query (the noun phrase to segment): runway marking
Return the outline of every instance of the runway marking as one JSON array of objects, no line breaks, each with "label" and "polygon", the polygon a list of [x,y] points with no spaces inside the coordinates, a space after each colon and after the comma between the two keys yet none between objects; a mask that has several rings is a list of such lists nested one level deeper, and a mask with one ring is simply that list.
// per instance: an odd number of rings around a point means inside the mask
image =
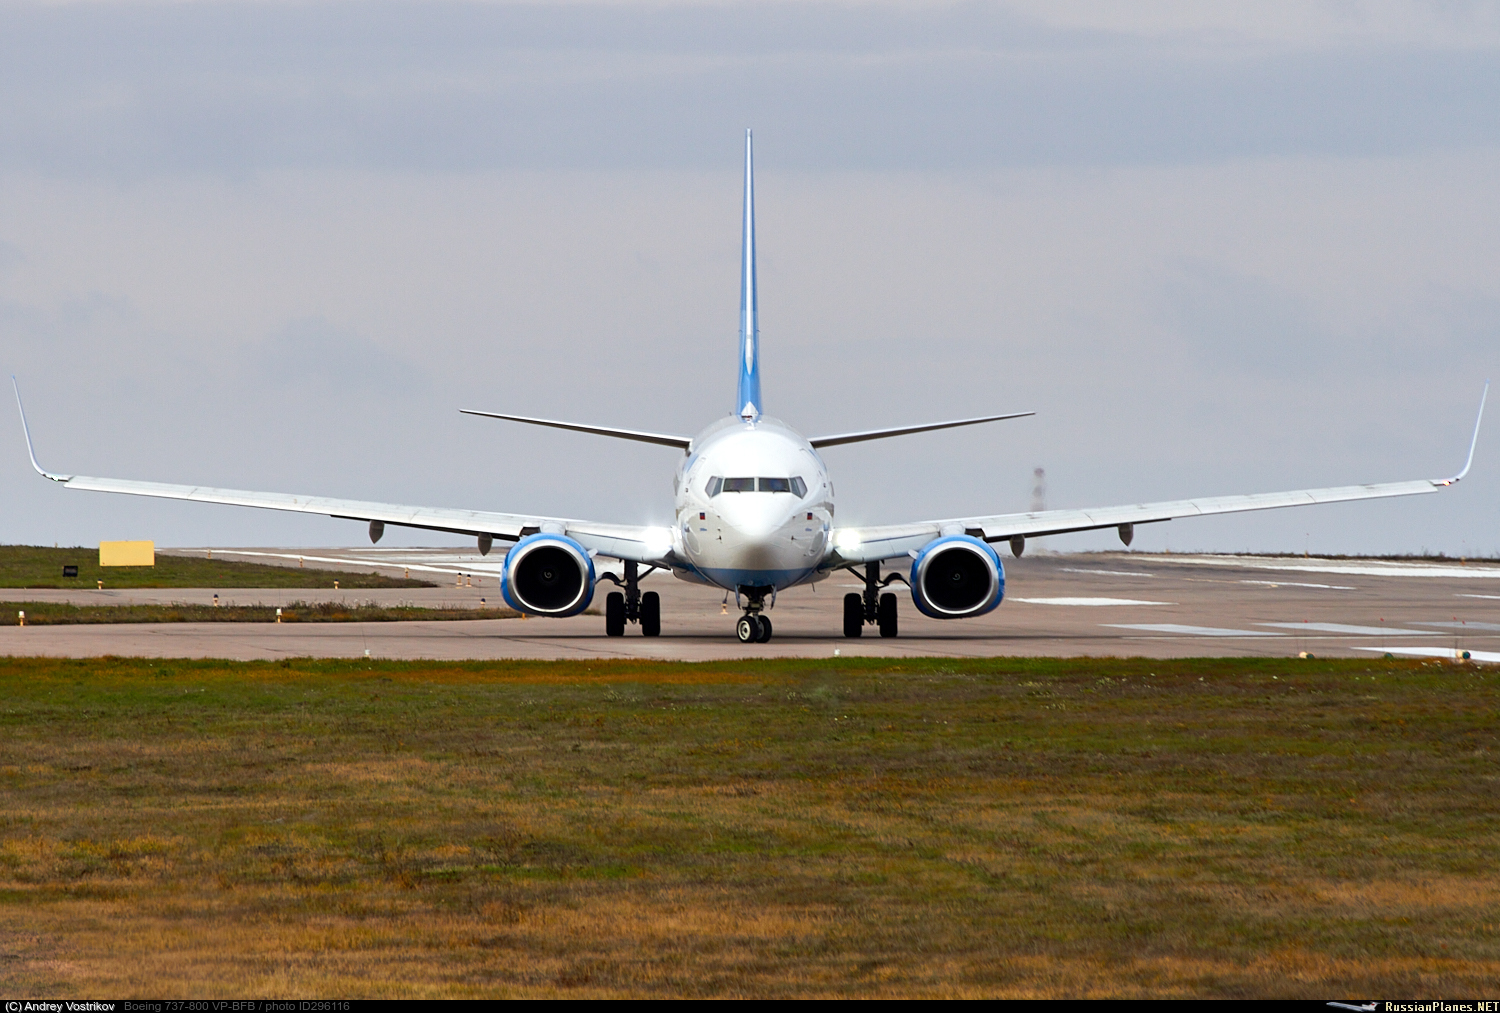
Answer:
[{"label": "runway marking", "polygon": [[[1370,647],[1355,647],[1354,649],[1412,656],[1445,658],[1458,660],[1462,658],[1463,652],[1453,648],[1430,648],[1414,647],[1392,648]],[[1470,651],[1469,660],[1494,663],[1500,662],[1500,652]]]},{"label": "runway marking", "polygon": [[1247,569],[1275,570],[1373,576],[1414,577],[1447,577],[1477,579],[1500,579],[1500,565],[1445,565],[1420,562],[1365,560],[1318,560],[1307,558],[1285,561],[1255,557],[1199,556],[1173,556],[1142,556],[1142,560],[1147,562],[1236,567]]},{"label": "runway marking", "polygon": [[1254,625],[1290,629],[1307,630],[1349,635],[1372,636],[1394,635],[1401,636],[1430,636],[1431,634],[1424,631],[1318,622],[1258,622]]},{"label": "runway marking", "polygon": [[1140,606],[1173,605],[1178,603],[1099,597],[1056,597],[1054,598],[1012,598],[1013,601],[1036,604],[1066,606]]},{"label": "runway marking", "polygon": [[1420,622],[1413,624],[1432,627],[1489,631],[1500,631],[1500,624],[1483,622],[1456,622]]},{"label": "runway marking", "polygon": [[434,566],[429,563],[410,562],[362,560],[353,556],[318,556],[305,554],[234,550],[220,550],[223,556],[247,556],[277,558],[290,560],[303,559],[314,562],[335,563],[344,566],[367,564],[392,567],[400,565],[412,570],[449,574],[482,572],[497,576],[503,568],[503,560],[467,563],[462,566]]},{"label": "runway marking", "polygon": [[1460,594],[1455,595],[1461,597],[1482,599],[1495,600],[1500,600],[1500,595]]},{"label": "runway marking", "polygon": [[1302,583],[1286,581],[1246,580],[1239,580],[1241,584],[1261,585],[1273,587],[1302,587],[1324,589],[1353,590],[1357,588],[1349,586],[1331,585],[1312,583]]},{"label": "runway marking", "polygon": [[1168,633],[1215,637],[1279,637],[1285,634],[1262,631],[1254,631],[1173,624],[1100,624],[1102,626],[1151,632]]},{"label": "runway marking", "polygon": [[1061,572],[1126,576],[1137,577],[1155,577],[1155,574],[1142,572],[1118,571],[1099,569],[1061,568]]}]

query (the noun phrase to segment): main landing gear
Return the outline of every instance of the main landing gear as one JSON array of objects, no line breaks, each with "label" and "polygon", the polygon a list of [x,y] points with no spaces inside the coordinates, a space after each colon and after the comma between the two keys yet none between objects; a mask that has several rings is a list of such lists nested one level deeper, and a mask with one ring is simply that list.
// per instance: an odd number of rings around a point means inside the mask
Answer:
[{"label": "main landing gear", "polygon": [[772,623],[768,616],[764,615],[766,588],[741,588],[739,593],[744,593],[746,600],[745,613],[736,624],[736,635],[741,643],[764,643],[770,641],[772,634]]},{"label": "main landing gear", "polygon": [[661,627],[659,594],[655,592],[640,592],[638,584],[640,577],[638,564],[633,561],[624,561],[625,577],[623,582],[612,573],[604,573],[600,580],[609,580],[624,588],[624,592],[612,592],[607,595],[605,607],[606,633],[610,637],[624,636],[626,622],[639,622],[643,636],[653,637],[659,636]]},{"label": "main landing gear", "polygon": [[[846,638],[857,638],[862,635],[864,624],[877,624],[881,637],[896,637],[898,633],[897,597],[894,593],[879,593],[893,581],[907,582],[899,573],[890,574],[881,582],[879,561],[866,564],[863,576],[865,587],[863,594],[850,592],[844,596],[843,631]],[[853,567],[847,567],[850,573],[861,576]]]}]

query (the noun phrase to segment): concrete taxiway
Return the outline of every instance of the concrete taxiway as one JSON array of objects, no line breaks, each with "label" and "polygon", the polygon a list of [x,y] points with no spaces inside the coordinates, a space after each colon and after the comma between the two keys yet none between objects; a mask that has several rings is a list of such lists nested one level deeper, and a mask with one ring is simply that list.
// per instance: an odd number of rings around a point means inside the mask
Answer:
[{"label": "concrete taxiway", "polygon": [[[841,637],[842,595],[861,586],[847,573],[781,594],[771,614],[776,635],[768,645],[742,645],[733,638],[734,604],[718,592],[656,573],[642,583],[662,595],[663,636],[647,640],[632,626],[623,639],[605,637],[602,618],[319,624],[172,624],[0,627],[0,655],[274,658],[297,656],[466,659],[619,657],[700,660],[755,657],[910,656],[1284,656],[1288,655],[1450,657],[1469,652],[1475,661],[1500,663],[1500,566],[1492,562],[1424,562],[1126,553],[1007,557],[1007,596],[1000,608],[978,619],[943,622],[921,617],[899,584],[901,636],[882,640],[871,627],[857,641]],[[217,591],[223,604],[285,604],[299,600],[334,600],[472,607],[497,604],[500,555],[443,549],[215,549],[216,558],[382,572],[434,580],[441,587],[399,590],[173,589],[83,591],[3,590],[0,601],[67,601],[99,604],[209,602]]]}]

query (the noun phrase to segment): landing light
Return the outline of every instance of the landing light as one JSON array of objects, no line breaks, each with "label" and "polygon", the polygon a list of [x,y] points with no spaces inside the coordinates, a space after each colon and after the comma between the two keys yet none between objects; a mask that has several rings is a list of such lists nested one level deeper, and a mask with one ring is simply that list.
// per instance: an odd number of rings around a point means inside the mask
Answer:
[{"label": "landing light", "polygon": [[672,548],[672,533],[670,529],[664,528],[651,528],[646,531],[644,540],[647,553],[654,557],[665,556]]},{"label": "landing light", "polygon": [[862,543],[862,539],[859,533],[854,530],[845,529],[837,532],[835,536],[835,544],[838,549],[857,549]]}]

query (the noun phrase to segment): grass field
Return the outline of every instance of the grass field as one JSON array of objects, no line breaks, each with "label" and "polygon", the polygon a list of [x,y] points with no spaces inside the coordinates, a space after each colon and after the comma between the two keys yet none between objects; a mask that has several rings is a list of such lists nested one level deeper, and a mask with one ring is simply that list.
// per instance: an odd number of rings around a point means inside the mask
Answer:
[{"label": "grass field", "polygon": [[[24,612],[27,626],[133,623],[223,622],[228,623],[273,623],[277,621],[277,607],[261,605],[241,606],[219,606],[177,603],[166,605],[79,605],[45,602],[8,602],[0,612],[0,626],[20,625],[20,612]],[[499,619],[519,617],[519,613],[508,608],[437,608],[352,602],[313,602],[297,601],[281,607],[281,622],[374,622]]]},{"label": "grass field", "polygon": [[[333,588],[335,580],[346,589],[433,587],[428,581],[386,577],[376,574],[275,566],[157,554],[155,567],[100,567],[98,547],[53,548],[9,545],[0,547],[0,588],[27,588],[94,589],[101,579],[107,588],[165,588],[170,587],[215,588]],[[64,564],[78,566],[78,577],[68,578],[62,576]]]},{"label": "grass field", "polygon": [[0,659],[0,976],[12,994],[233,997],[714,996],[947,996],[1494,997],[1500,982],[1500,723],[1500,672],[1473,666],[1398,661],[897,659],[720,663],[399,663]]}]

